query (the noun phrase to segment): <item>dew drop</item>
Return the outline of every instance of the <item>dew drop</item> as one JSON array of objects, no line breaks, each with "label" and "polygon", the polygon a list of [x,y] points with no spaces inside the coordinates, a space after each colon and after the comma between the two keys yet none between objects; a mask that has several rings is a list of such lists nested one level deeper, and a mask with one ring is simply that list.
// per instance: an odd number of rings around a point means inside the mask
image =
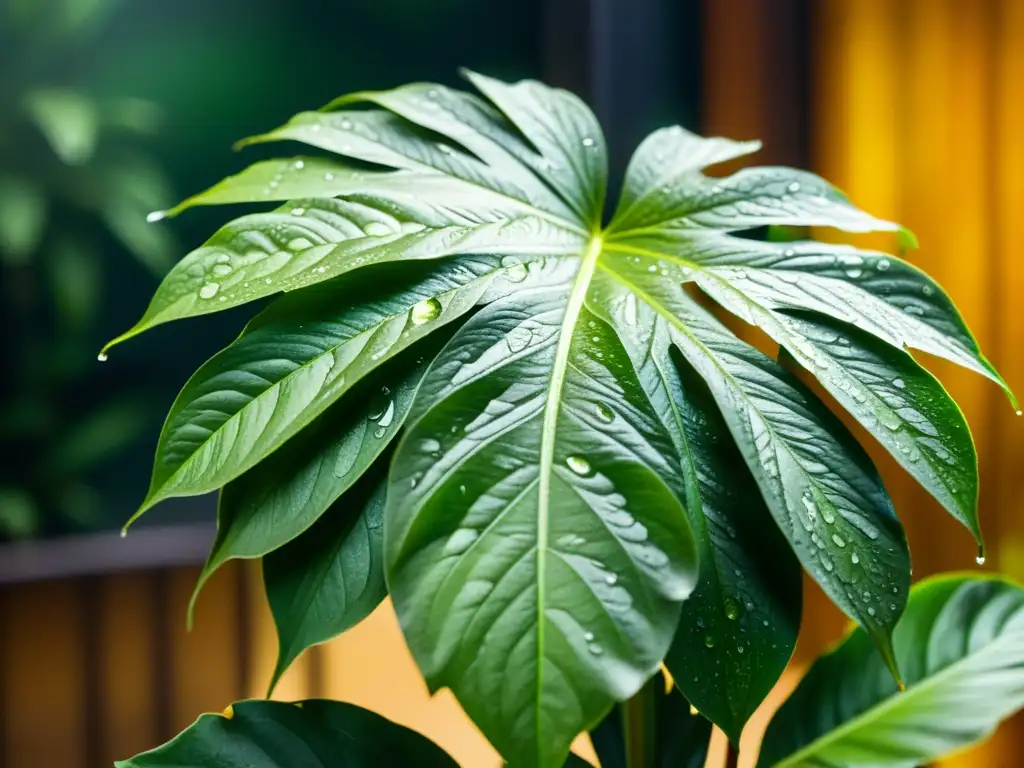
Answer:
[{"label": "dew drop", "polygon": [[791,182],[787,187],[787,191],[791,193],[795,193],[801,190],[801,186],[799,182]]},{"label": "dew drop", "polygon": [[898,378],[893,380],[893,384],[896,388],[900,389],[904,389],[906,385],[905,380]]},{"label": "dew drop", "polygon": [[350,130],[353,128],[353,124],[351,120],[347,119],[343,119],[340,124],[340,127],[344,130]]},{"label": "dew drop", "polygon": [[525,349],[531,342],[533,338],[533,333],[529,328],[522,326],[518,326],[510,331],[506,337],[506,344],[509,350],[513,353],[518,353]]},{"label": "dew drop", "polygon": [[420,448],[424,453],[432,454],[440,451],[441,445],[438,440],[429,438],[421,441]]},{"label": "dew drop", "polygon": [[212,272],[215,276],[224,277],[232,273],[232,269],[229,265],[223,264],[217,264],[212,267]]},{"label": "dew drop", "polygon": [[411,320],[414,325],[422,325],[437,318],[441,314],[442,306],[440,302],[434,298],[430,298],[419,302],[412,307],[411,314]]},{"label": "dew drop", "polygon": [[329,172],[326,172],[323,177],[325,181],[330,181],[334,180],[335,177],[333,173]]},{"label": "dew drop", "polygon": [[606,423],[611,423],[615,418],[615,413],[609,406],[601,402],[595,403],[595,409],[599,418]]},{"label": "dew drop", "polygon": [[587,460],[579,456],[574,455],[567,457],[566,462],[567,466],[576,474],[580,476],[587,476],[591,471],[591,465]]},{"label": "dew drop", "polygon": [[737,620],[740,613],[738,604],[731,600],[726,600],[725,605],[725,614],[728,619],[733,620]]},{"label": "dew drop", "polygon": [[890,267],[890,260],[883,258],[877,260],[875,267],[879,271],[887,271]]},{"label": "dew drop", "polygon": [[304,215],[307,209],[301,207],[297,207],[290,210],[290,214],[293,216],[300,217]]},{"label": "dew drop", "polygon": [[856,565],[860,562],[860,560],[859,555],[855,552],[854,551],[851,555],[851,562]]},{"label": "dew drop", "polygon": [[980,555],[975,558],[975,560],[976,564],[980,566],[980,565],[984,565],[986,561],[986,557],[984,555]]},{"label": "dew drop", "polygon": [[590,644],[589,649],[590,653],[594,655],[600,655],[604,652],[600,645],[594,644]]},{"label": "dew drop", "polygon": [[199,297],[203,299],[211,299],[216,295],[219,289],[219,283],[206,283],[199,289]]},{"label": "dew drop", "polygon": [[934,290],[932,286],[926,284],[922,286],[922,291],[923,295],[927,296],[931,296],[934,294]]},{"label": "dew drop", "polygon": [[101,362],[105,362],[108,360],[108,356],[106,353],[100,352],[97,356],[97,361]]},{"label": "dew drop", "polygon": [[162,210],[158,210],[150,212],[146,215],[146,219],[147,223],[154,223],[158,222],[162,220],[167,217],[167,212]]},{"label": "dew drop", "polygon": [[287,244],[287,249],[293,251],[298,251],[307,249],[311,247],[312,243],[309,239],[302,237],[291,239]]},{"label": "dew drop", "polygon": [[294,168],[297,170],[302,170],[304,167],[304,162],[301,160],[297,160],[294,164]]},{"label": "dew drop", "polygon": [[867,610],[868,615],[873,617],[876,613],[875,609],[873,607],[869,607]]},{"label": "dew drop", "polygon": [[736,649],[739,654],[743,654],[745,652],[745,648],[742,646],[737,646],[737,649]]},{"label": "dew drop", "polygon": [[705,637],[705,646],[708,648],[713,648],[715,644],[715,640],[713,636],[709,635]]},{"label": "dew drop", "polygon": [[1018,409],[1015,411],[1015,415],[1019,417],[1023,415],[1024,415],[1024,411]]},{"label": "dew drop", "polygon": [[611,586],[616,584],[618,580],[618,576],[613,573],[609,573],[605,578],[605,583]]},{"label": "dew drop", "polygon": [[[690,704],[689,711],[691,716],[698,716],[699,714],[699,710],[692,704]],[[695,683],[697,679],[698,678],[695,678]]]},{"label": "dew drop", "polygon": [[846,545],[845,541],[839,534],[833,533],[831,538],[836,546],[843,549]]},{"label": "dew drop", "polygon": [[595,146],[595,140],[590,137],[585,137],[582,141],[583,146],[589,148]]}]

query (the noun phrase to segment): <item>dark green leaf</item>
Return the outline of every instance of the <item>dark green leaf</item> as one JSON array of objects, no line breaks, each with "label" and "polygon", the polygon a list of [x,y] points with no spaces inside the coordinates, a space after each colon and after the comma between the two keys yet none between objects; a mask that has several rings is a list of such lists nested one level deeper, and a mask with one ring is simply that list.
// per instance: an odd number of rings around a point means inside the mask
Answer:
[{"label": "dark green leaf", "polygon": [[641,257],[608,252],[605,263],[609,275],[604,294],[622,296],[613,305],[625,324],[650,323],[652,313],[661,316],[670,330],[673,343],[706,382],[775,520],[805,567],[842,610],[866,627],[891,664],[890,634],[904,606],[909,585],[910,562],[904,534],[879,477],[868,456],[838,420],[778,364],[739,340],[702,308],[677,284],[660,279],[657,264]]},{"label": "dark green leaf", "polygon": [[308,647],[328,640],[358,623],[376,608],[387,594],[382,561],[382,541],[385,486],[374,478],[368,477],[332,505],[312,527],[293,541],[266,556],[263,562],[263,574],[266,593],[278,632],[279,654],[270,685],[271,691],[293,660]]},{"label": "dark green leaf", "polygon": [[908,686],[901,694],[862,630],[856,630],[837,649],[817,661],[769,725],[758,766],[768,767],[908,768],[929,763],[988,736],[1002,720],[1024,705],[1024,590],[1006,581],[981,577],[955,576],[931,579],[915,587],[894,637],[895,654]]},{"label": "dark green leaf", "polygon": [[222,564],[234,558],[250,559],[267,555],[302,534],[363,475],[385,450],[404,423],[415,392],[426,369],[423,357],[438,350],[432,338],[422,350],[410,349],[359,383],[351,392],[355,407],[346,402],[337,403],[257,466],[226,485],[219,498],[217,535],[195,589],[189,615],[203,585]]},{"label": "dark green leaf", "polygon": [[380,768],[384,766],[414,766],[425,768],[458,768],[457,763],[432,742],[417,733],[364,709],[346,703],[317,700],[300,702],[244,701],[229,707],[223,715],[205,714],[173,740],[156,749],[116,763],[116,768],[301,768]]},{"label": "dark green leaf", "polygon": [[614,308],[607,316],[626,345],[645,391],[674,439],[686,479],[686,505],[700,553],[701,569],[697,589],[685,602],[677,636],[665,661],[682,691],[706,715],[736,741],[746,721],[778,679],[791,656],[799,626],[802,589],[799,564],[763,502],[759,490],[735,446],[706,384],[672,347],[672,329],[666,320],[626,292],[620,284],[607,282],[601,304]]}]

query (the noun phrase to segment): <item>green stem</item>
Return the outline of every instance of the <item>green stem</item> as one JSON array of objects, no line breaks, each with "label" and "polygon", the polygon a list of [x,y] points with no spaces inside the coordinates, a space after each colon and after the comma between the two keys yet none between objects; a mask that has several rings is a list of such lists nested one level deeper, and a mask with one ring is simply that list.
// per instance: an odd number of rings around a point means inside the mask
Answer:
[{"label": "green stem", "polygon": [[656,706],[657,686],[660,681],[660,676],[656,676],[649,681],[631,698],[622,705],[623,731],[625,736],[626,768],[655,768],[657,759],[656,748]]}]

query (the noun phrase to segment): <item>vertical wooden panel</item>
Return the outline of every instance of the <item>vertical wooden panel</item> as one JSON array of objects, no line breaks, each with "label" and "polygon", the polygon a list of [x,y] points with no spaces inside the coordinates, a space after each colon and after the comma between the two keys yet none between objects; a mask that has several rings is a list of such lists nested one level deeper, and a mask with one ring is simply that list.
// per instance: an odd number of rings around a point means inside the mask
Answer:
[{"label": "vertical wooden panel", "polygon": [[153,686],[152,668],[167,661],[156,658],[152,626],[157,619],[150,599],[152,577],[147,574],[120,574],[103,580],[98,602],[100,688],[103,692],[100,717],[102,764],[109,765],[114,759],[122,759],[151,748],[161,740],[157,722],[157,701],[160,694]]},{"label": "vertical wooden panel", "polygon": [[172,729],[175,733],[188,726],[203,712],[220,711],[240,696],[236,663],[241,642],[234,619],[236,615],[237,585],[240,569],[234,562],[221,569],[206,585],[196,607],[194,630],[186,632],[186,609],[199,573],[199,568],[184,568],[173,571],[169,577],[169,614],[166,618],[166,626],[170,636],[170,657],[157,662],[171,665],[167,677],[170,687],[169,706]]},{"label": "vertical wooden panel", "polygon": [[3,741],[6,752],[3,764],[6,768],[40,768],[45,765],[66,768],[93,768],[84,762],[84,746],[87,742],[85,702],[85,666],[88,662],[83,653],[77,590],[73,582],[52,582],[9,588],[3,604],[4,614],[0,622],[5,638],[1,680],[5,687],[2,698],[6,701]]}]

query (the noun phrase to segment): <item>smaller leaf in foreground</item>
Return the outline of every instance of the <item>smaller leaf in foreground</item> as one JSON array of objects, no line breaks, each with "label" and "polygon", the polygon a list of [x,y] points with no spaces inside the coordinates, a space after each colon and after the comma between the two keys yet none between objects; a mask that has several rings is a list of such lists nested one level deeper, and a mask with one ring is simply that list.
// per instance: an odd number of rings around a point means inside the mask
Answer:
[{"label": "smaller leaf in foreground", "polygon": [[901,694],[862,629],[855,630],[837,649],[818,659],[767,728],[758,765],[764,768],[803,768],[807,766],[842,766],[846,768],[914,768],[972,744],[992,733],[1001,721],[1024,705],[1024,589],[1003,579],[969,576],[949,576],[926,580],[914,588],[906,611],[894,633],[895,654],[908,688]]},{"label": "smaller leaf in foreground", "polygon": [[278,633],[279,655],[270,685],[271,692],[291,663],[308,647],[326,641],[352,627],[371,613],[387,595],[382,560],[383,514],[385,499],[385,486],[374,477],[368,477],[333,504],[312,528],[290,543],[266,556],[263,563],[263,576],[266,593]]},{"label": "smaller leaf in foreground", "polygon": [[458,768],[458,764],[434,743],[420,734],[352,704],[321,700],[308,700],[301,702],[243,701],[230,706],[223,715],[204,714],[191,726],[165,745],[115,764],[116,768],[297,768],[375,768],[406,765],[421,768]]}]

